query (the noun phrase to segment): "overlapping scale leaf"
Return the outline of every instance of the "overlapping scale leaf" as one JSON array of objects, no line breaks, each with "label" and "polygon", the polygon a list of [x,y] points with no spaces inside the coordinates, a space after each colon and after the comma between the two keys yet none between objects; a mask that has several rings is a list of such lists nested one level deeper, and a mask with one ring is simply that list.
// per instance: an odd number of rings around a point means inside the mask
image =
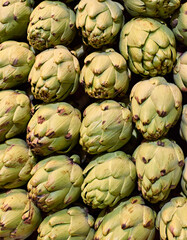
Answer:
[{"label": "overlapping scale leaf", "polygon": [[142,133],[143,137],[150,140],[154,140],[164,136],[168,133],[169,129],[174,126],[180,117],[182,109],[182,95],[180,91],[176,85],[168,82],[162,77],[155,77],[148,80],[141,81],[134,85],[131,91],[130,97],[133,119],[136,125],[136,128]]},{"label": "overlapping scale leaf", "polygon": [[80,69],[79,63],[77,59],[66,47],[58,45],[54,48],[45,50],[36,56],[36,60],[33,66],[29,75],[29,81],[31,85],[31,90],[35,98],[35,99],[39,99],[47,103],[51,102],[58,101],[65,99],[69,94],[73,94],[77,89],[78,85]]},{"label": "overlapping scale leaf", "polygon": [[124,103],[120,103],[113,100],[106,100],[102,102],[96,102],[90,105],[85,109],[84,113],[84,117],[81,125],[80,132],[80,144],[84,150],[91,154],[97,154],[105,151],[110,152],[114,151],[118,149],[127,143],[131,137],[132,133],[132,118],[131,113]]},{"label": "overlapping scale leaf", "polygon": [[183,107],[182,116],[181,115],[180,130],[180,135],[187,143],[187,105],[186,103]]},{"label": "overlapping scale leaf", "polygon": [[136,168],[138,179],[138,183],[139,189],[142,193],[144,198],[148,200],[149,202],[154,203],[165,200],[168,196],[171,190],[176,188],[180,180],[182,173],[182,168],[184,165],[184,155],[182,149],[174,141],[170,141],[169,139],[164,138],[156,141],[150,141],[144,142],[137,148],[133,154],[133,157],[136,164]]},{"label": "overlapping scale leaf", "polygon": [[187,198],[187,156],[185,159],[185,166],[183,170],[181,181],[181,186],[183,191]]}]

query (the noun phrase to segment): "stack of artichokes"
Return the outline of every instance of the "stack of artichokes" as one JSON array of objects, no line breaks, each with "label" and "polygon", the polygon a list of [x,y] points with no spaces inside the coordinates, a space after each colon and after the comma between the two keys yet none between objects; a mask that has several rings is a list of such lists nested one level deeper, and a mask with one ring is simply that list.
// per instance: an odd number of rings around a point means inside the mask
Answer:
[{"label": "stack of artichokes", "polygon": [[187,4],[185,0],[50,0],[46,1],[24,0],[0,0],[0,239],[7,240],[156,240],[187,240],[187,48]]}]

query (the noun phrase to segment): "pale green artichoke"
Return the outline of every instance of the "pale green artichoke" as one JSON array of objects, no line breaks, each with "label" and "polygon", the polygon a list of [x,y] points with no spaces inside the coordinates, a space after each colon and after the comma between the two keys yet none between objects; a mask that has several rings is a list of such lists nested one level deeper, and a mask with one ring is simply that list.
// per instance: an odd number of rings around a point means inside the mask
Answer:
[{"label": "pale green artichoke", "polygon": [[187,143],[187,104],[183,106],[182,117],[181,116],[180,129],[180,135]]},{"label": "pale green artichoke", "polygon": [[185,166],[183,170],[181,181],[181,186],[183,191],[187,198],[187,156],[185,159]]},{"label": "pale green artichoke", "polygon": [[12,188],[16,188],[22,186],[27,183],[27,181],[31,178],[31,174],[30,173],[32,169],[36,163],[36,159],[24,140],[17,138],[13,138],[11,139],[6,141],[2,144],[0,144],[0,188],[10,189]]},{"label": "pale green artichoke", "polygon": [[131,113],[124,103],[119,103],[113,100],[106,100],[102,102],[97,102],[93,103],[86,108],[83,114],[84,116],[81,126],[80,131],[80,144],[84,150],[91,154],[96,154],[107,151],[108,152],[112,152],[118,149],[127,143],[131,137],[132,131],[132,118]]},{"label": "pale green artichoke", "polygon": [[176,58],[176,44],[175,37],[173,33],[167,26],[165,23],[149,18],[134,18],[127,22],[124,26],[121,32],[119,46],[121,54],[123,55],[128,62],[130,70],[135,73],[144,76],[149,76],[153,77],[159,75],[165,75],[172,71]]},{"label": "pale green artichoke", "polygon": [[79,134],[81,123],[81,114],[79,110],[73,107],[69,104],[64,102],[57,103],[53,103],[39,106],[39,107],[32,117],[28,124],[27,129],[27,142],[32,151],[37,155],[45,156],[55,152],[61,153],[65,153],[71,150],[77,143],[79,138]]},{"label": "pale green artichoke", "polygon": [[96,220],[95,225],[96,232],[94,236],[94,240],[115,240],[113,239],[120,240],[146,240],[144,239],[150,240],[154,240],[155,232],[155,227],[156,213],[149,207],[144,205],[145,203],[141,197],[137,196],[138,197],[133,197],[126,201],[122,202],[115,208],[110,212],[105,215],[103,211]]},{"label": "pale green artichoke", "polygon": [[175,84],[179,87],[181,91],[187,92],[187,51],[182,54],[178,54],[177,61],[177,62],[173,70],[173,76]]},{"label": "pale green artichoke", "polygon": [[175,10],[180,7],[180,0],[135,0],[123,0],[126,10],[133,16],[140,16],[156,18],[164,18],[162,19],[168,18],[172,15]]},{"label": "pale green artichoke", "polygon": [[143,137],[149,140],[155,140],[166,135],[170,128],[174,126],[180,117],[182,110],[182,95],[178,87],[174,84],[168,82],[162,77],[155,77],[148,80],[140,81],[136,84],[132,88],[130,96],[133,119],[136,125],[136,128],[142,133]]},{"label": "pale green artichoke", "polygon": [[76,13],[76,27],[81,30],[83,41],[86,44],[90,45],[95,48],[99,48],[105,45],[112,44],[116,38],[124,23],[123,10],[123,6],[117,2],[110,0],[81,0],[78,4],[76,8],[77,12]]},{"label": "pale green artichoke", "polygon": [[74,38],[76,33],[75,24],[75,13],[68,7],[63,3],[59,1],[42,1],[33,11],[30,17],[30,21],[27,32],[27,38],[31,46],[32,46],[36,49],[41,51],[48,48],[58,45],[63,45],[67,46],[72,42]]},{"label": "pale green artichoke", "polygon": [[176,197],[172,199],[162,207],[161,211],[158,214],[156,221],[156,228],[159,230],[160,234],[160,239],[165,240],[172,240],[176,239],[177,240],[186,240],[187,238],[187,198],[183,197]]},{"label": "pale green artichoke", "polygon": [[84,181],[81,187],[81,195],[85,204],[89,205],[93,208],[104,208],[108,206],[112,207],[118,203],[121,199],[126,197],[130,195],[134,189],[136,182],[136,169],[134,163],[130,160],[130,156],[121,151],[115,151],[117,152],[108,153],[95,157],[86,167],[83,172],[84,177]]},{"label": "pale green artichoke", "polygon": [[24,83],[27,82],[28,76],[33,64],[35,60],[35,56],[33,52],[29,50],[29,46],[27,43],[21,42],[11,41],[7,41],[0,44],[0,90],[3,89],[9,89]]},{"label": "pale green artichoke", "polygon": [[53,211],[54,212],[62,209],[74,202],[80,197],[81,190],[81,186],[83,181],[83,175],[82,170],[78,164],[79,160],[78,155],[73,155],[70,157],[63,155],[59,155],[57,156],[53,156],[45,159],[37,163],[31,172],[32,176],[28,183],[27,187],[29,192],[29,196],[42,211],[47,212]]},{"label": "pale green artichoke", "polygon": [[175,35],[176,39],[185,45],[187,46],[187,19],[186,15],[187,9],[187,2],[183,4],[182,4],[179,10],[176,14],[173,15],[171,22],[171,26]]},{"label": "pale green artichoke", "polygon": [[0,3],[0,43],[12,39],[18,39],[23,38],[26,36],[27,32],[27,27],[29,22],[29,18],[31,13],[33,9],[32,8],[34,4],[34,0],[1,0]]},{"label": "pale green artichoke", "polygon": [[22,189],[14,189],[2,194],[0,194],[0,239],[7,240],[14,240],[12,239],[19,240],[17,239],[23,240],[29,237],[37,228],[42,220],[39,209],[35,206],[33,202],[29,199],[26,191]]},{"label": "pale green artichoke", "polygon": [[80,69],[79,62],[77,59],[66,47],[58,45],[53,49],[49,49],[42,52],[36,56],[36,60],[29,75],[29,81],[31,85],[31,89],[32,93],[36,99],[39,99],[47,103],[51,102],[58,101],[65,99],[69,94],[73,94],[77,89],[79,80]]},{"label": "pale green artichoke", "polygon": [[17,135],[22,133],[26,130],[27,124],[30,118],[30,101],[28,97],[24,92],[9,90],[3,90],[5,91],[0,91],[0,107],[1,105],[0,112],[0,142],[2,142],[6,140],[7,139],[12,138]]},{"label": "pale green artichoke", "polygon": [[88,215],[87,209],[86,209],[79,207],[70,207],[72,208],[62,210],[53,214],[52,214],[44,219],[40,225],[38,229],[38,236],[37,240],[52,240],[50,239],[57,240],[93,240],[94,234],[95,233],[94,228],[94,219],[89,213]]},{"label": "pale green artichoke", "polygon": [[171,190],[176,188],[180,180],[182,173],[182,168],[184,165],[184,155],[182,149],[174,141],[170,141],[169,139],[164,138],[156,141],[144,142],[135,150],[133,154],[133,158],[136,164],[136,169],[138,178],[138,182],[139,190],[141,190],[143,197],[152,203],[157,203],[157,202],[165,200],[168,196]]},{"label": "pale green artichoke", "polygon": [[118,95],[123,96],[127,92],[131,75],[129,70],[127,67],[126,61],[123,56],[118,53],[113,49],[107,49],[103,51],[94,52],[87,56],[84,61],[84,65],[81,71],[80,80],[81,84],[85,87],[85,91],[89,96],[100,99],[101,98],[110,99],[115,97]]}]

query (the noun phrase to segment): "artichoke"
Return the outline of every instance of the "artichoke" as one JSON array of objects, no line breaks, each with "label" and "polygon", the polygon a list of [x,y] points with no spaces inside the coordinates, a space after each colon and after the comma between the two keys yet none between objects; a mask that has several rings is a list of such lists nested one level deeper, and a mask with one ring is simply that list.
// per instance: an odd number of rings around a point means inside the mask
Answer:
[{"label": "artichoke", "polygon": [[180,180],[182,173],[182,168],[184,165],[184,155],[182,149],[174,141],[170,141],[169,139],[164,138],[157,141],[144,142],[135,150],[133,154],[133,158],[136,164],[136,168],[138,179],[138,184],[139,190],[141,190],[144,198],[148,200],[149,202],[154,203],[165,200],[168,196],[171,190],[171,189],[175,189]]},{"label": "artichoke", "polygon": [[105,151],[112,152],[120,148],[128,142],[131,137],[132,131],[132,118],[130,110],[126,108],[125,104],[119,102],[119,103],[113,100],[106,100],[102,102],[97,102],[93,103],[86,108],[83,114],[84,116],[81,126],[80,131],[80,144],[84,150],[91,154],[97,154]]},{"label": "artichoke", "polygon": [[27,182],[31,177],[31,173],[30,175],[31,170],[34,166],[36,163],[36,159],[29,148],[28,148],[26,143],[24,140],[17,138],[13,138],[11,139],[6,141],[2,144],[0,144],[0,188],[10,189],[11,188],[16,188],[22,186],[27,183]]},{"label": "artichoke", "polygon": [[176,197],[172,199],[162,207],[161,211],[158,214],[156,221],[156,228],[159,230],[160,234],[160,239],[165,240],[172,240],[174,239],[179,240],[183,240],[187,239],[187,218],[186,220],[187,214],[186,216],[187,210],[187,198],[183,197]]},{"label": "artichoke", "polygon": [[0,142],[2,142],[6,140],[7,139],[12,138],[17,135],[22,133],[26,130],[27,124],[30,118],[30,101],[27,95],[24,94],[24,92],[9,90],[3,90],[5,91],[0,91],[0,107],[1,105],[0,112]]},{"label": "artichoke", "polygon": [[80,68],[79,63],[76,57],[65,47],[59,45],[53,49],[49,49],[42,52],[36,56],[36,60],[29,75],[29,81],[31,85],[31,89],[32,93],[36,99],[39,99],[47,103],[62,100],[68,96],[69,94],[73,94],[77,89],[79,80]]},{"label": "artichoke", "polygon": [[141,197],[137,196],[138,197],[133,197],[126,201],[122,202],[110,212],[103,216],[103,211],[96,220],[95,224],[96,232],[94,236],[94,240],[129,240],[133,239],[140,240],[153,240],[155,235],[155,223],[156,213],[149,207],[144,205],[145,203]]},{"label": "artichoke", "polygon": [[179,10],[176,14],[174,14],[171,20],[171,26],[175,35],[176,39],[185,45],[187,46],[187,19],[186,15],[187,9],[187,2],[183,4],[182,4]]},{"label": "artichoke", "polygon": [[29,18],[31,13],[33,9],[32,8],[34,4],[34,0],[1,0],[0,3],[0,43],[12,39],[18,39],[23,38],[26,36],[27,32],[27,26],[29,22]]},{"label": "artichoke", "polygon": [[183,106],[182,117],[181,116],[180,131],[180,135],[187,143],[187,104]]},{"label": "artichoke", "polygon": [[148,80],[140,81],[136,84],[132,88],[130,96],[133,119],[136,125],[136,128],[142,133],[143,137],[149,140],[155,140],[166,135],[170,128],[174,126],[180,117],[182,110],[182,95],[180,91],[176,85],[168,82],[162,77],[155,77]]},{"label": "artichoke", "polygon": [[82,182],[83,182],[83,177],[82,170],[78,164],[79,158],[77,155],[73,155],[70,157],[63,155],[59,155],[57,156],[53,156],[45,159],[37,163],[32,170],[31,173],[32,176],[28,183],[27,187],[29,192],[29,196],[42,211],[47,212],[53,211],[54,212],[62,209],[78,199],[80,195]]},{"label": "artichoke", "polygon": [[176,44],[175,37],[172,31],[167,27],[165,23],[149,18],[134,18],[126,23],[123,28],[121,32],[119,46],[121,54],[123,55],[128,62],[130,70],[135,73],[144,76],[149,76],[153,77],[159,75],[165,75],[172,71],[176,58]]},{"label": "artichoke", "polygon": [[170,17],[177,8],[180,7],[180,0],[140,0],[136,1],[128,0],[123,0],[126,10],[133,16],[139,16],[161,18],[165,19]]},{"label": "artichoke", "polygon": [[187,156],[185,159],[185,166],[183,170],[181,181],[181,186],[183,191],[187,198]]},{"label": "artichoke", "polygon": [[179,87],[181,91],[187,92],[187,51],[182,54],[178,54],[177,61],[177,62],[173,70],[173,76],[175,84]]},{"label": "artichoke", "polygon": [[71,150],[75,146],[78,141],[80,128],[81,124],[81,114],[79,110],[73,107],[69,104],[64,102],[57,103],[53,103],[39,106],[29,122],[27,128],[27,137],[26,135],[27,142],[32,151],[37,155],[45,156],[55,152],[61,153],[65,153]]},{"label": "artichoke", "polygon": [[61,44],[66,46],[70,44],[73,40],[75,36],[76,32],[75,25],[75,13],[63,3],[59,1],[42,1],[33,11],[30,17],[30,21],[27,32],[27,38],[31,46],[32,46],[36,49],[41,51],[46,49],[57,45],[61,45]]},{"label": "artichoke", "polygon": [[37,228],[42,220],[41,217],[39,209],[34,205],[32,201],[28,199],[27,193],[25,190],[21,189],[14,189],[2,194],[0,194],[0,239],[8,240],[17,239],[23,240],[30,236]]},{"label": "artichoke", "polygon": [[27,82],[27,79],[30,71],[35,60],[35,56],[31,50],[29,50],[29,45],[25,43],[21,42],[11,41],[7,41],[0,44],[0,89],[9,89],[24,83]]},{"label": "artichoke", "polygon": [[76,27],[81,30],[82,35],[84,43],[90,45],[95,48],[99,48],[105,45],[112,44],[115,40],[117,36],[123,25],[124,20],[123,13],[123,6],[117,2],[110,0],[81,0],[78,4],[76,8],[77,12],[76,13]]},{"label": "artichoke", "polygon": [[118,53],[113,49],[107,49],[103,51],[94,52],[87,56],[84,61],[84,65],[81,72],[80,78],[80,82],[84,85],[86,93],[90,96],[96,98],[103,98],[107,99],[117,97],[115,96],[119,95],[123,96],[126,92],[128,88],[130,79],[130,72],[127,67],[126,61],[123,56]]},{"label": "artichoke", "polygon": [[121,151],[115,151],[117,152],[108,153],[95,157],[86,167],[83,172],[84,177],[84,181],[81,187],[82,192],[81,193],[84,203],[89,205],[93,208],[104,208],[108,206],[113,207],[120,200],[130,195],[134,189],[135,185],[136,177],[136,169],[134,163],[130,160],[130,156]]},{"label": "artichoke", "polygon": [[39,233],[37,240],[51,240],[49,239],[58,240],[65,240],[69,239],[74,240],[93,240],[94,234],[94,218],[89,214],[88,213],[86,209],[79,207],[70,207],[72,208],[62,210],[58,212],[52,214],[44,219],[40,225],[38,229],[38,233]]}]

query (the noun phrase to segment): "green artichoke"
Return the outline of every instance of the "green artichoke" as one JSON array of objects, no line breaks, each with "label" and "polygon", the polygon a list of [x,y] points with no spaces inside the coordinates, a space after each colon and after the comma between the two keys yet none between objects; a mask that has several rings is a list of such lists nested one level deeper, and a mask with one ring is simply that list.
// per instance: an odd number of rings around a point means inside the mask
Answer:
[{"label": "green artichoke", "polygon": [[108,206],[113,207],[120,200],[130,195],[134,189],[135,185],[136,177],[136,169],[134,163],[130,160],[130,156],[121,151],[115,151],[117,152],[108,153],[95,157],[86,167],[83,172],[84,177],[84,181],[81,187],[81,195],[85,204],[89,205],[93,208],[104,208]]},{"label": "green artichoke", "polygon": [[143,137],[149,140],[155,140],[166,135],[170,128],[174,126],[180,117],[182,110],[182,95],[180,91],[176,85],[168,82],[162,77],[155,77],[148,80],[140,81],[136,84],[132,88],[130,96],[133,119],[136,125],[136,128],[142,133]]},{"label": "green artichoke", "polygon": [[122,202],[110,212],[103,216],[103,211],[96,220],[95,224],[96,232],[94,236],[94,240],[115,240],[113,239],[120,240],[146,240],[144,239],[150,240],[154,240],[155,232],[155,223],[156,213],[149,207],[144,205],[145,203],[141,197],[137,196],[138,197],[133,197],[126,201]]},{"label": "green artichoke", "polygon": [[6,240],[10,240],[17,239],[23,240],[30,236],[37,228],[42,220],[39,209],[34,205],[32,201],[28,199],[27,193],[25,190],[21,189],[14,189],[2,194],[0,194],[0,239]]},{"label": "green artichoke", "polygon": [[171,26],[175,35],[176,39],[185,45],[187,46],[187,19],[186,15],[187,9],[187,2],[183,4],[182,4],[179,10],[176,14],[174,14],[171,20]]},{"label": "green artichoke", "polygon": [[17,138],[13,138],[11,139],[6,141],[2,144],[0,144],[0,188],[4,188],[7,189],[16,188],[22,186],[27,183],[27,182],[31,177],[31,173],[30,175],[31,170],[34,166],[36,163],[36,159],[24,140]]},{"label": "green artichoke", "polygon": [[113,100],[106,100],[102,102],[97,102],[93,103],[86,108],[83,114],[84,116],[81,126],[80,131],[80,144],[84,150],[91,154],[96,154],[107,151],[108,152],[112,152],[120,148],[128,142],[131,137],[132,131],[132,118],[130,110],[122,103],[119,103]]},{"label": "green artichoke", "polygon": [[123,6],[117,2],[110,0],[81,0],[78,4],[76,8],[77,12],[76,13],[76,27],[81,30],[83,41],[86,44],[90,45],[95,48],[99,48],[105,45],[112,44],[116,38],[123,25],[124,21],[123,12]]},{"label": "green artichoke", "polygon": [[180,7],[180,0],[138,0],[134,1],[130,0],[123,0],[126,10],[133,16],[140,16],[156,18],[161,18],[165,19],[170,17],[176,9]]},{"label": "green artichoke", "polygon": [[156,141],[144,142],[135,150],[133,154],[133,158],[136,164],[136,169],[138,178],[138,182],[139,190],[141,190],[144,198],[148,200],[149,202],[154,203],[165,200],[168,196],[171,190],[171,189],[175,189],[180,180],[182,173],[182,168],[184,165],[184,155],[182,149],[174,141],[170,141],[169,139],[164,138]]},{"label": "green artichoke", "polygon": [[187,198],[187,156],[185,159],[185,166],[183,170],[181,181],[181,186],[183,191]]},{"label": "green artichoke", "polygon": [[119,46],[121,54],[123,55],[128,62],[130,70],[135,73],[144,76],[149,76],[153,77],[159,75],[165,75],[172,71],[176,58],[176,44],[175,37],[172,31],[167,27],[165,23],[149,18],[134,18],[127,22],[124,26],[121,32]]},{"label": "green artichoke", "polygon": [[172,199],[162,207],[161,211],[158,214],[156,221],[156,228],[159,230],[160,234],[160,239],[165,240],[175,240],[173,239],[180,240],[186,240],[187,238],[187,218],[186,220],[187,214],[187,198],[183,197],[176,197]]},{"label": "green artichoke", "polygon": [[175,84],[179,87],[181,91],[187,92],[187,51],[182,54],[178,54],[177,61],[177,62],[173,70],[173,76]]},{"label": "green artichoke", "polygon": [[59,45],[53,49],[49,49],[42,52],[36,56],[36,60],[29,75],[29,81],[31,85],[31,89],[32,93],[36,99],[39,99],[47,103],[62,100],[68,96],[69,94],[73,94],[77,89],[79,80],[80,69],[79,62],[75,56],[65,47]]},{"label": "green artichoke", "polygon": [[31,46],[32,46],[36,49],[41,51],[54,46],[59,45],[63,45],[67,46],[72,42],[74,38],[76,33],[75,24],[75,13],[63,3],[59,1],[42,1],[33,11],[30,17],[30,21],[27,32],[27,38]]},{"label": "green artichoke", "polygon": [[38,229],[38,233],[39,233],[37,240],[65,240],[69,239],[74,240],[93,240],[94,234],[95,233],[94,228],[94,218],[89,214],[88,213],[86,209],[79,207],[70,207],[72,208],[62,210],[53,214],[52,214],[44,219],[40,225]]},{"label": "green artichoke", "polygon": [[34,4],[34,0],[1,0],[0,3],[0,43],[12,39],[18,39],[23,38],[26,36],[27,32],[27,26],[29,22],[29,18],[31,13],[33,9],[32,8]]},{"label": "green artichoke", "polygon": [[94,52],[87,56],[84,61],[84,65],[81,71],[80,82],[84,85],[86,93],[90,96],[96,98],[101,98],[110,99],[115,97],[118,95],[123,96],[127,92],[131,75],[127,67],[126,61],[123,56],[118,53],[113,49],[107,49],[103,51]]},{"label": "green artichoke", "polygon": [[27,187],[29,192],[29,196],[42,211],[47,212],[53,211],[54,212],[60,210],[64,208],[73,202],[74,202],[79,198],[81,191],[81,187],[83,180],[83,175],[82,170],[78,164],[79,160],[78,155],[73,155],[70,157],[63,155],[59,155],[57,156],[53,156],[45,159],[37,163],[32,170],[31,173],[32,176],[28,183]]},{"label": "green artichoke", "polygon": [[2,142],[6,140],[7,139],[12,138],[17,135],[22,133],[26,130],[27,124],[30,118],[30,101],[27,95],[24,94],[24,92],[9,90],[3,90],[5,91],[0,91],[0,107],[1,105],[0,112],[0,142]]},{"label": "green artichoke", "polygon": [[187,143],[187,104],[183,106],[182,117],[181,116],[180,131],[180,135]]},{"label": "green artichoke", "polygon": [[39,107],[32,117],[28,124],[27,129],[27,142],[32,151],[37,155],[45,156],[55,152],[61,153],[65,153],[71,150],[77,143],[79,138],[79,134],[81,123],[81,114],[79,110],[73,107],[69,104],[64,102],[57,103],[53,103],[39,106]]},{"label": "green artichoke", "polygon": [[30,71],[35,60],[35,56],[31,50],[29,50],[29,46],[27,43],[21,42],[11,41],[7,41],[0,44],[0,90],[3,89],[9,89],[24,83],[27,82],[27,79]]}]

